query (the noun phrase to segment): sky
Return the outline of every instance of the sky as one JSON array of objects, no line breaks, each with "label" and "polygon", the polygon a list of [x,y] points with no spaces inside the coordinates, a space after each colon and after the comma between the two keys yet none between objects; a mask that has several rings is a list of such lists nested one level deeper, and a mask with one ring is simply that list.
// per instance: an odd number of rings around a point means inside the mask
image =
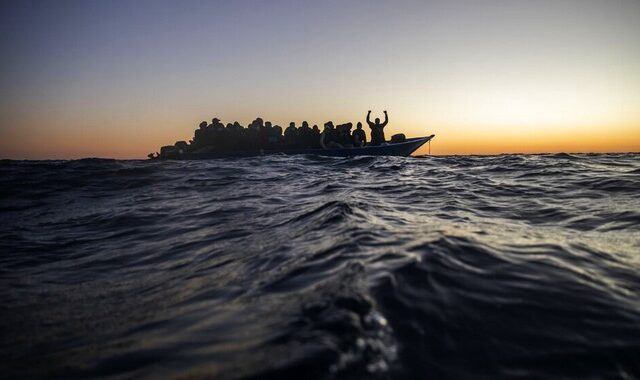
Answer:
[{"label": "sky", "polygon": [[386,135],[403,132],[409,137],[436,134],[431,146],[431,154],[481,154],[551,152],[640,152],[640,0],[585,0],[309,1],[257,0],[212,1],[112,0],[44,1],[16,0],[0,2],[0,158],[25,159],[67,159],[85,157],[141,158],[167,144],[190,139],[199,122],[217,117],[226,122],[240,121],[244,126],[258,116],[285,127],[291,121],[315,124],[364,121],[368,109],[381,118],[383,110],[390,112]]}]

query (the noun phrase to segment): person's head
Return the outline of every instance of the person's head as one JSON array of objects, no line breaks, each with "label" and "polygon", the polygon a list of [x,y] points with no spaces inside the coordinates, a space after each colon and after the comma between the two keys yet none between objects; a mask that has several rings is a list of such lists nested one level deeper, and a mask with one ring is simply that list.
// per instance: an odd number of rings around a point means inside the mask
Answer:
[{"label": "person's head", "polygon": [[272,123],[268,121],[264,123],[264,124],[266,128],[270,128],[272,127]]},{"label": "person's head", "polygon": [[315,131],[319,131],[319,127],[317,125],[313,125],[312,129]]},{"label": "person's head", "polygon": [[307,128],[309,127],[307,126],[309,126],[307,121],[303,121],[302,123],[302,127]]},{"label": "person's head", "polygon": [[275,125],[273,129],[274,129],[274,130],[277,135],[281,135],[282,133],[282,129],[279,125]]},{"label": "person's head", "polygon": [[213,124],[215,124],[219,122],[221,120],[217,118],[213,118],[212,121]]},{"label": "person's head", "polygon": [[324,125],[324,130],[331,130],[332,128],[331,122],[326,122]]},{"label": "person's head", "polygon": [[375,118],[375,124],[380,124],[380,119],[379,118]]},{"label": "person's head", "polygon": [[327,126],[328,124],[330,128],[333,129],[334,127],[334,125],[332,121],[328,121],[326,124]]},{"label": "person's head", "polygon": [[290,122],[289,125],[289,127],[294,128],[295,128],[295,123],[294,122]]},{"label": "person's head", "polygon": [[345,127],[347,130],[351,130],[353,126],[353,123],[350,122],[346,124]]},{"label": "person's head", "polygon": [[356,126],[357,129],[362,129],[362,123],[360,122],[358,122]]},{"label": "person's head", "polygon": [[233,129],[233,125],[232,123],[228,123],[226,126],[227,129]]},{"label": "person's head", "polygon": [[206,128],[208,124],[207,123],[206,121],[202,121],[199,125],[199,128],[202,129]]}]

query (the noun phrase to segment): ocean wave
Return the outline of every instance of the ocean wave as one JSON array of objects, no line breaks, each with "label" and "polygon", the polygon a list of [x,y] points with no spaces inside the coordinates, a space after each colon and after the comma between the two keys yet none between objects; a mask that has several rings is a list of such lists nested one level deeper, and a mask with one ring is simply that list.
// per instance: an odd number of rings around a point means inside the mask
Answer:
[{"label": "ocean wave", "polygon": [[312,155],[293,157],[283,155],[203,161],[127,161],[99,159],[68,161],[0,161],[0,272],[1,331],[0,367],[7,378],[133,377],[218,378],[413,378],[424,375],[436,378],[586,378],[640,377],[636,354],[640,348],[640,290],[638,251],[640,161],[637,154],[559,154],[535,155],[384,157],[329,158]]}]

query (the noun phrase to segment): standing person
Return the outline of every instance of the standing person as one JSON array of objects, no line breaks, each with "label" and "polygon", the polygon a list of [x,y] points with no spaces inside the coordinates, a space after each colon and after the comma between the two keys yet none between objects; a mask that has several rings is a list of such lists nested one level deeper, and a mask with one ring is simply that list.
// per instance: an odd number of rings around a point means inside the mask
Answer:
[{"label": "standing person", "polygon": [[364,130],[362,128],[362,123],[358,122],[356,127],[356,131],[355,129],[352,134],[353,138],[353,145],[356,147],[364,147],[366,144],[366,134]]},{"label": "standing person", "polygon": [[387,110],[384,111],[385,119],[384,123],[381,123],[379,118],[376,118],[374,124],[370,120],[371,109],[370,111],[369,109],[366,120],[371,130],[371,145],[380,145],[386,141],[384,134],[384,127],[388,124],[388,119]]}]

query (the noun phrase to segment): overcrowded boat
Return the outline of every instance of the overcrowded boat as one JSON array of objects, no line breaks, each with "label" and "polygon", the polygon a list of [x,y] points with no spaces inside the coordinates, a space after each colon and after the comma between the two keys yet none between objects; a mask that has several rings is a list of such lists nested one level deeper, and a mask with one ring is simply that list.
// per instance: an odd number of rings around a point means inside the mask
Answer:
[{"label": "overcrowded boat", "polygon": [[169,159],[182,160],[205,159],[231,157],[243,157],[272,154],[313,154],[326,156],[343,157],[368,155],[375,156],[408,156],[433,139],[435,135],[411,138],[406,138],[404,134],[394,134],[389,141],[385,138],[384,129],[388,122],[388,112],[384,111],[385,119],[383,123],[377,117],[373,123],[368,112],[366,120],[370,130],[369,142],[360,122],[356,123],[356,129],[352,131],[353,123],[345,123],[334,126],[331,121],[325,123],[322,133],[316,124],[311,128],[305,120],[299,128],[292,122],[283,132],[281,127],[257,117],[246,129],[239,122],[229,123],[225,126],[218,118],[213,118],[211,123],[203,121],[199,126],[190,142],[178,141],[173,145],[163,146],[159,152],[149,154],[148,158],[164,160]]}]

